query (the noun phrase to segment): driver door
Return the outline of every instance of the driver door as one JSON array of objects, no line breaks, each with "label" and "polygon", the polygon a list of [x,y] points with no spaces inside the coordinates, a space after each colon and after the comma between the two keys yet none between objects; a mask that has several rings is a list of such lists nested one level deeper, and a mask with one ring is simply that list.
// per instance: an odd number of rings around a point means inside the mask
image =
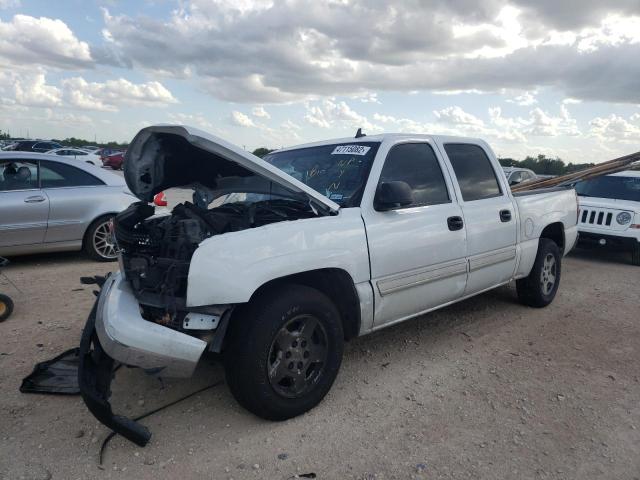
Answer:
[{"label": "driver door", "polygon": [[46,194],[38,188],[38,167],[36,161],[18,159],[0,161],[0,247],[31,245],[39,244],[43,242],[46,231],[49,212],[49,200]]}]

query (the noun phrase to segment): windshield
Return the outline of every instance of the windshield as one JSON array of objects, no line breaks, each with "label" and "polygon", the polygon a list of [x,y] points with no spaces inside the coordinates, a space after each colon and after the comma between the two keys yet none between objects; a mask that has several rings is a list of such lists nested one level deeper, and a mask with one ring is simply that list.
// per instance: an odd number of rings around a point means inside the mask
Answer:
[{"label": "windshield", "polygon": [[319,192],[343,207],[358,206],[360,201],[372,163],[379,146],[379,142],[355,142],[349,143],[318,146],[273,153],[265,156],[264,160]]},{"label": "windshield", "polygon": [[640,177],[608,176],[604,176],[579,182],[575,186],[576,193],[580,196],[595,197],[636,201],[640,201]]}]

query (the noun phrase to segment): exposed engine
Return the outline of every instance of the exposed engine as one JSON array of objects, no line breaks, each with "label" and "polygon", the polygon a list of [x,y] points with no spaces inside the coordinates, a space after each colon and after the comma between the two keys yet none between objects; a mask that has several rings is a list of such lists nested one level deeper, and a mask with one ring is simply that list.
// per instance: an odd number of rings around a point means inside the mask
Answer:
[{"label": "exposed engine", "polygon": [[201,242],[211,236],[258,227],[276,222],[314,217],[316,213],[305,203],[289,200],[266,200],[268,201],[230,203],[209,209],[202,208],[189,202],[177,205],[172,211],[170,216],[153,217],[155,207],[143,202],[136,202],[115,217],[115,234],[122,256],[124,273],[141,305],[145,318],[180,330],[185,310],[187,279],[191,257]]}]

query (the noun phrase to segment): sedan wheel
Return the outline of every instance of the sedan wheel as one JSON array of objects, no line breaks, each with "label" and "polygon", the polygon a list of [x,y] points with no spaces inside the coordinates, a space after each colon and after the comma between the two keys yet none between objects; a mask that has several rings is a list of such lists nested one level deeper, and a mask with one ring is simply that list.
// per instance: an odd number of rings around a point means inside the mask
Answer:
[{"label": "sedan wheel", "polygon": [[90,257],[98,261],[113,261],[117,259],[118,252],[113,233],[113,216],[103,216],[92,223],[87,232],[84,243],[84,250]]}]

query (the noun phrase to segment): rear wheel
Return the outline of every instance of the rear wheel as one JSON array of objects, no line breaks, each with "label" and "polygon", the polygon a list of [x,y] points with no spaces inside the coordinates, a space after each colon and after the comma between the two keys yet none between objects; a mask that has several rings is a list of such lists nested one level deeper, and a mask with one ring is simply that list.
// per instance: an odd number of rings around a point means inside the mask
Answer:
[{"label": "rear wheel", "polygon": [[555,297],[560,282],[561,268],[561,253],[559,248],[556,243],[549,239],[541,238],[539,241],[539,246],[535,261],[529,276],[522,279],[517,280],[516,284],[518,297],[521,302],[530,306],[540,308],[549,305]]},{"label": "rear wheel", "polygon": [[12,313],[14,308],[14,304],[12,300],[9,296],[0,293],[0,322],[6,320]]},{"label": "rear wheel", "polygon": [[339,314],[334,304],[322,293],[312,288],[300,285],[289,284],[269,291],[251,303],[245,311],[234,319],[230,342],[224,353],[224,363],[227,382],[233,395],[242,406],[260,417],[271,420],[284,420],[302,414],[317,405],[329,391],[337,375],[341,363],[343,348],[343,331]]},{"label": "rear wheel", "polygon": [[83,244],[83,249],[88,256],[94,260],[99,261],[113,261],[117,259],[117,250],[113,236],[112,227],[113,215],[105,215],[95,220],[89,227],[86,232]]}]

